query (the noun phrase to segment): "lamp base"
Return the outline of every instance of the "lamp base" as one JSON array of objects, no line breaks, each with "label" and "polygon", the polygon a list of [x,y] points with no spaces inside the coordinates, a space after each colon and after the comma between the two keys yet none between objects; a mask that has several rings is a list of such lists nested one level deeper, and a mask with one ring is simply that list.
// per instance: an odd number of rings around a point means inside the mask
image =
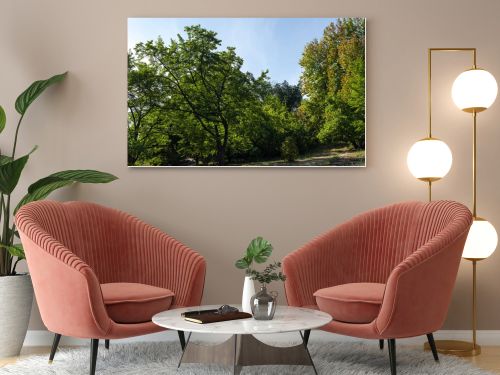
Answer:
[{"label": "lamp base", "polygon": [[[435,342],[438,353],[448,355],[452,355],[462,357],[470,357],[478,355],[481,353],[481,347],[472,343],[463,341],[451,340],[436,340]],[[429,344],[430,343],[424,343],[424,350],[429,351],[431,350]]]}]

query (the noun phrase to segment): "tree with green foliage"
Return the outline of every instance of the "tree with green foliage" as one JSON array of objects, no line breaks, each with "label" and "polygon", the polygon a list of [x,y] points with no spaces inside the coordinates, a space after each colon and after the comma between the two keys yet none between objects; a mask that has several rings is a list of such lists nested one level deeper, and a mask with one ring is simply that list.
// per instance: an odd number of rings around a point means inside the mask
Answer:
[{"label": "tree with green foliage", "polygon": [[348,145],[362,150],[364,144],[364,21],[349,18],[337,20],[326,27],[322,38],[307,44],[300,62],[302,73],[299,85],[294,85],[287,82],[272,83],[266,70],[257,76],[242,70],[243,60],[232,46],[224,48],[216,33],[196,25],[185,27],[185,33],[165,42],[160,38],[137,44],[128,54],[128,165],[235,165],[283,158],[290,161],[305,153],[314,153],[317,149]]},{"label": "tree with green foliage", "polygon": [[169,118],[162,115],[161,106],[162,94],[161,92],[162,88],[156,78],[156,73],[152,66],[140,60],[134,55],[129,52],[128,59],[128,111],[129,115],[128,138],[128,161],[129,165],[133,165],[139,160],[144,163],[148,158],[153,158],[157,152],[162,146],[164,140],[162,135],[165,131],[165,122]]},{"label": "tree with green foliage", "polygon": [[186,27],[186,39],[179,35],[176,40],[171,40],[168,45],[161,39],[138,44],[135,49],[138,59],[147,63],[155,73],[155,80],[164,94],[160,104],[160,109],[172,115],[182,123],[185,131],[192,133],[202,131],[210,141],[212,155],[201,155],[212,159],[218,165],[225,165],[229,138],[232,128],[237,126],[242,109],[251,102],[258,100],[253,88],[256,78],[241,71],[243,61],[236,53],[234,48],[230,47],[224,50],[219,50],[221,42],[213,31],[205,30],[198,25]]},{"label": "tree with green foliage", "polygon": [[281,147],[281,154],[283,159],[289,162],[292,162],[296,160],[299,155],[299,151],[295,141],[293,137],[287,137],[283,143]]},{"label": "tree with green foliage", "polygon": [[272,90],[272,94],[278,97],[281,102],[287,107],[288,111],[292,112],[297,110],[300,105],[302,101],[302,93],[300,89],[300,85],[290,85],[286,80],[281,83],[277,83],[273,85]]},{"label": "tree with green foliage", "polygon": [[339,19],[337,23],[331,23],[324,31],[323,38],[311,42],[306,46],[300,63],[303,69],[301,80],[303,93],[307,96],[307,100],[303,101],[303,111],[312,128],[316,130],[318,139],[322,144],[347,144],[359,149],[364,148],[365,139],[365,24],[363,19],[344,18]]}]

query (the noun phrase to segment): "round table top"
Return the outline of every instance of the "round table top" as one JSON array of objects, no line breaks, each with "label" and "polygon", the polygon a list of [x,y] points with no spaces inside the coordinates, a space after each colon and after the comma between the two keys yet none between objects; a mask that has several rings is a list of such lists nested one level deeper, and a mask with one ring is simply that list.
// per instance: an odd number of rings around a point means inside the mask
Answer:
[{"label": "round table top", "polygon": [[180,314],[184,312],[211,309],[216,309],[220,307],[219,305],[202,306],[176,309],[164,311],[153,316],[152,321],[156,324],[165,328],[189,332],[204,333],[233,334],[258,334],[279,333],[297,331],[318,328],[327,324],[333,319],[329,314],[316,310],[303,308],[283,306],[277,306],[275,317],[271,320],[256,320],[252,318],[235,320],[204,324],[200,324],[187,321]]}]

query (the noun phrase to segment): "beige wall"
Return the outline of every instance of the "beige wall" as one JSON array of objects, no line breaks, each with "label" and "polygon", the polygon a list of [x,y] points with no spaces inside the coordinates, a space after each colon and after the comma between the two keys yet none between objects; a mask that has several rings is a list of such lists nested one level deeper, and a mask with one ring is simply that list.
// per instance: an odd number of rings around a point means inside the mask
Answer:
[{"label": "beige wall", "polygon": [[[118,1],[2,0],[0,4],[0,103],[8,110],[9,127],[0,138],[0,149],[9,151],[16,117],[13,109],[14,99],[31,81],[67,70],[71,72],[65,83],[52,89],[31,108],[23,128],[20,150],[27,151],[36,143],[40,146],[27,168],[20,185],[23,190],[30,181],[62,168],[95,168],[115,173],[121,180],[105,186],[77,186],[54,198],[91,200],[128,211],[159,227],[202,253],[209,261],[204,301],[211,303],[238,302],[244,275],[232,265],[253,236],[261,235],[272,241],[279,259],[317,234],[361,211],[400,200],[426,199],[425,185],[413,179],[406,167],[406,153],[413,142],[426,135],[426,48],[442,46],[473,46],[478,48],[478,62],[500,79],[500,50],[498,46],[500,1],[433,0],[405,1],[388,0],[244,1],[227,0],[207,1],[124,0]],[[126,167],[126,73],[127,17],[234,16],[315,17],[364,16],[368,19],[367,86],[367,168],[307,169],[167,169],[134,169]],[[443,55],[435,58],[435,135],[445,140],[454,151],[454,166],[448,177],[436,185],[434,197],[453,199],[469,204],[471,193],[471,118],[454,108],[449,93],[454,77],[470,64],[468,55]],[[479,212],[500,229],[499,197],[500,173],[498,166],[500,130],[500,105],[498,101],[490,110],[479,116]],[[500,258],[499,252],[479,265],[479,329],[500,329],[500,297],[498,293]],[[463,260],[446,327],[450,329],[467,329],[470,318],[470,264]],[[31,329],[42,327],[36,311],[32,319]]]}]

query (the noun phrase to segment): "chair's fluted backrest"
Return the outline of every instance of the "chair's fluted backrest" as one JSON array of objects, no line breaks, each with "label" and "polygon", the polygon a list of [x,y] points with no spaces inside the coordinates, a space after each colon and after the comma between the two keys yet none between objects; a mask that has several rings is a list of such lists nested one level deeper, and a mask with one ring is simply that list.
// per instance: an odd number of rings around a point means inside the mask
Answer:
[{"label": "chair's fluted backrest", "polygon": [[350,253],[349,257],[343,260],[342,272],[343,276],[338,282],[342,283],[353,282],[375,282],[384,283],[394,267],[404,259],[410,251],[407,241],[410,233],[415,225],[421,204],[414,202],[393,205],[358,215],[351,220],[353,233],[349,234],[350,238],[348,242],[351,249],[345,249],[346,253]]},{"label": "chair's fluted backrest", "polygon": [[136,243],[138,235],[131,224],[139,220],[123,212],[110,208],[87,202],[68,202],[62,203],[54,201],[43,201],[29,206],[29,215],[34,222],[73,253],[87,263],[95,273],[101,283],[125,281],[132,282],[145,282],[140,278],[144,276],[143,270],[134,270],[138,265],[139,258],[146,258],[147,254],[133,256],[132,252],[141,252]]},{"label": "chair's fluted backrest", "polygon": [[[352,255],[345,265],[344,278],[343,282],[357,282],[363,281],[385,283],[393,269],[416,250],[439,233],[455,219],[459,220],[464,207],[456,202],[446,201],[435,201],[430,203],[418,202],[404,202],[373,210],[357,216],[351,220],[355,226],[355,232],[350,242]],[[352,277],[350,281],[344,279]]]}]

